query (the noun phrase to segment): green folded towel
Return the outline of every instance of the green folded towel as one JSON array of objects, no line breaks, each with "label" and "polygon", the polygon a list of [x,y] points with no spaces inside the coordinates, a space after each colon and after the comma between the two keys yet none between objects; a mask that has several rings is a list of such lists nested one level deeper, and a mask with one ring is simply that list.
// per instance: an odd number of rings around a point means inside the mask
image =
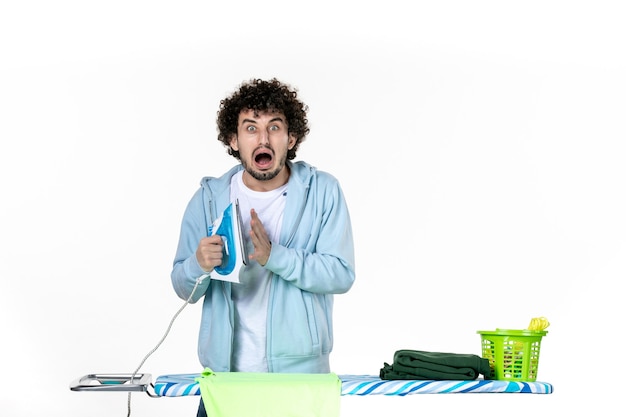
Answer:
[{"label": "green folded towel", "polygon": [[384,362],[384,366],[380,371],[380,378],[388,380],[396,379],[411,380],[470,380],[477,379],[480,373],[489,379],[491,372],[488,360],[476,355],[468,354],[431,352],[412,350],[398,350],[394,355],[394,361],[392,365]]}]

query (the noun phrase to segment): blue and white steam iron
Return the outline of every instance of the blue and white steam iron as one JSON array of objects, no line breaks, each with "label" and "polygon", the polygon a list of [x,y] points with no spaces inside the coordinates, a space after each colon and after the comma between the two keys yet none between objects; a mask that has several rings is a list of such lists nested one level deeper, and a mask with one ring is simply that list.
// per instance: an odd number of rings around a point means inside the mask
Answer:
[{"label": "blue and white steam iron", "polygon": [[229,205],[222,214],[209,228],[209,235],[220,235],[224,243],[223,250],[223,260],[222,264],[214,269],[219,275],[226,276],[232,274],[235,270],[238,264],[246,265],[248,258],[247,250],[243,235],[243,230],[240,210],[238,200],[236,200]]}]

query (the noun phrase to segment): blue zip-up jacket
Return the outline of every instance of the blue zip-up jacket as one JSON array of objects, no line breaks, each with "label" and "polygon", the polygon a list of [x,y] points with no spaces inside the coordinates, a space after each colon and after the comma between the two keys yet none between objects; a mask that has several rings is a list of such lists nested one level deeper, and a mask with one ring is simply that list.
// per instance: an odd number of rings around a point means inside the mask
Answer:
[{"label": "blue zip-up jacket", "polygon": [[[349,213],[340,185],[334,177],[304,162],[287,161],[290,171],[285,209],[279,242],[273,242],[270,256],[265,266],[272,273],[267,320],[267,359],[270,372],[321,373],[330,372],[329,356],[333,346],[333,295],[348,292],[355,279],[353,236]],[[230,182],[233,175],[244,168],[238,164],[220,178],[206,177],[202,179],[201,186],[189,202],[183,217],[179,242],[171,275],[173,287],[180,298],[188,299],[199,277],[205,273],[198,264],[195,254],[200,239],[207,236],[208,227],[230,204]],[[204,296],[198,346],[198,353],[201,365],[218,372],[230,371],[233,339],[233,302],[231,296],[231,282],[206,278],[198,286],[190,302],[194,303]]]}]

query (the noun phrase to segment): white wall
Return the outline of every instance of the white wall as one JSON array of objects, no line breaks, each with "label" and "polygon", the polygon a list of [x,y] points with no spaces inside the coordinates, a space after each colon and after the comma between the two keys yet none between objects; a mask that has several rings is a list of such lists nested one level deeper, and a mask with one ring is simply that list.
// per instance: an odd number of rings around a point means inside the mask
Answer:
[{"label": "white wall", "polygon": [[[216,140],[215,117],[219,100],[247,78],[276,76],[298,87],[310,110],[311,133],[298,156],[339,177],[350,205],[356,242],[358,280],[350,293],[336,297],[336,347],[331,361],[335,372],[373,374],[401,348],[479,354],[479,330],[526,327],[532,317],[546,316],[552,323],[542,345],[539,380],[554,383],[553,395],[422,395],[409,398],[371,397],[343,398],[343,416],[360,416],[365,411],[389,415],[448,414],[480,415],[502,411],[509,416],[550,415],[569,409],[589,413],[617,400],[618,363],[624,310],[619,289],[626,271],[625,123],[626,95],[623,12],[609,2],[352,2],[271,2],[129,1],[4,2],[0,9],[0,179],[3,198],[0,207],[0,373],[0,411],[5,416],[126,416],[126,394],[70,392],[69,382],[88,373],[132,372],[159,340],[182,301],[174,296],[169,277],[182,211],[202,176],[220,174],[235,162]],[[165,342],[141,369],[156,375],[200,371],[195,349],[200,305],[189,306],[182,312]],[[154,399],[137,393],[132,398],[132,416],[195,415],[197,398]]]}]

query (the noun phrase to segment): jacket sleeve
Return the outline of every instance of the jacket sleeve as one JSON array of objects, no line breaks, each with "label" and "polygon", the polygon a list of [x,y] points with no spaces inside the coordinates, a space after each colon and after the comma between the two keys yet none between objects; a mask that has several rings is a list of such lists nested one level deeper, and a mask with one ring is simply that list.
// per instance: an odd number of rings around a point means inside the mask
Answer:
[{"label": "jacket sleeve", "polygon": [[[174,289],[177,295],[182,299],[186,300],[190,297],[198,278],[205,274],[198,262],[195,254],[199,241],[206,236],[207,225],[204,210],[202,189],[199,189],[194,195],[188,204],[184,213],[181,226],[179,240],[171,274],[171,278]],[[190,302],[195,303],[204,295],[210,283],[211,279],[204,279],[197,287]]]},{"label": "jacket sleeve", "polygon": [[312,203],[307,201],[307,206],[315,205],[315,210],[308,210],[299,226],[293,243],[289,247],[273,243],[269,259],[265,266],[284,280],[289,282],[303,290],[315,293],[338,294],[347,292],[351,287],[355,279],[353,236],[348,208],[338,181],[332,180],[308,197],[317,199]]}]

